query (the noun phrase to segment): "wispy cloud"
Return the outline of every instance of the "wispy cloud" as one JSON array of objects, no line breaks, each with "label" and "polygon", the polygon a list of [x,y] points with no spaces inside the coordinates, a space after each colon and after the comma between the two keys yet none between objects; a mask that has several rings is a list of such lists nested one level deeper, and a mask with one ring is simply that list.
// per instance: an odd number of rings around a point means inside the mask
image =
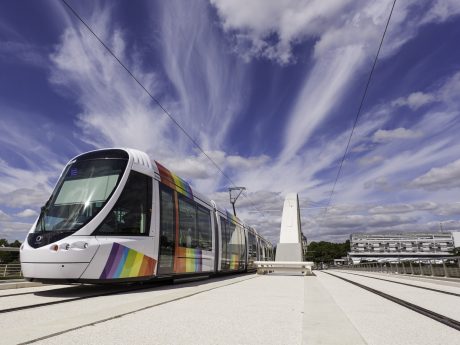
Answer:
[{"label": "wispy cloud", "polygon": [[384,130],[380,129],[374,133],[373,137],[373,141],[379,143],[386,142],[394,140],[398,140],[411,139],[422,137],[422,133],[414,131],[409,129],[401,128],[397,128],[392,130]]},{"label": "wispy cloud", "polygon": [[419,92],[415,92],[406,97],[401,97],[397,99],[393,102],[391,103],[395,106],[408,106],[411,110],[416,110],[421,107],[432,102],[436,99],[435,95],[428,93]]},{"label": "wispy cloud", "polygon": [[[289,192],[300,192],[304,230],[313,238],[343,240],[351,231],[408,230],[435,229],[440,220],[452,227],[457,224],[456,185],[460,145],[457,141],[459,108],[460,72],[439,79],[420,89],[406,90],[388,100],[383,94],[378,104],[367,104],[361,116],[327,216],[322,209],[308,208],[323,205],[327,202],[348,137],[354,112],[347,96],[360,90],[377,48],[392,1],[361,2],[349,1],[336,2],[283,0],[274,1],[213,0],[188,3],[170,1],[146,5],[146,17],[151,26],[139,41],[117,16],[117,4],[78,5],[81,14],[151,92],[236,184],[248,187],[248,198],[242,196],[237,205],[239,215],[274,242],[278,239],[284,195]],[[143,150],[192,183],[197,190],[211,196],[221,205],[228,205],[227,181],[99,44],[62,6],[52,5],[52,13],[59,14],[62,31],[49,56],[34,45],[9,44],[0,49],[0,59],[16,55],[21,62],[32,66],[37,63],[27,52],[36,53],[46,61],[48,77],[54,91],[78,108],[66,129],[36,113],[21,114],[1,105],[0,140],[3,160],[0,164],[1,227],[9,236],[30,226],[27,221],[49,195],[54,181],[68,158],[87,149],[114,146],[126,146]],[[269,149],[272,154],[252,149],[257,142],[256,128],[247,130],[246,139],[238,134],[250,119],[247,110],[258,81],[252,68],[261,61],[277,69],[278,73],[301,65],[300,87],[286,99],[276,130],[283,138]],[[393,58],[407,42],[416,36],[423,25],[445,22],[458,13],[453,1],[398,1],[379,61]],[[36,119],[34,127],[27,123],[28,118]],[[263,98],[270,108],[274,104]],[[234,147],[245,147],[242,153]],[[17,37],[10,42],[23,42]]]},{"label": "wispy cloud", "polygon": [[414,181],[409,184],[410,187],[417,188],[421,188],[429,190],[447,189],[456,188],[460,188],[460,159],[454,162],[444,166],[440,167],[433,168],[425,174],[416,178]]}]

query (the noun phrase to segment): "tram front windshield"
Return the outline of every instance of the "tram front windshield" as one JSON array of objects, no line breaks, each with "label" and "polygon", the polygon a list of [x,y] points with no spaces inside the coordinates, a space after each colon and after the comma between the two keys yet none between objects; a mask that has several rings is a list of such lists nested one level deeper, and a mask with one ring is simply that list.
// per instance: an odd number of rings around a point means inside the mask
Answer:
[{"label": "tram front windshield", "polygon": [[127,165],[127,159],[92,159],[88,160],[77,161],[69,165],[66,169],[50,199],[42,209],[39,221],[34,232],[51,231],[75,231],[79,229],[87,223],[98,214],[112,194],[119,182]]}]

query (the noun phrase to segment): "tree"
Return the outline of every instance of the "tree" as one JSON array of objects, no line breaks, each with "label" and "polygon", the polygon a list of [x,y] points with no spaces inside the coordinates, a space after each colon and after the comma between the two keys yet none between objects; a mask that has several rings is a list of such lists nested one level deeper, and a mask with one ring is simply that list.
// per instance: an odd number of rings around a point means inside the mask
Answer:
[{"label": "tree", "polygon": [[350,249],[350,241],[348,240],[343,243],[333,243],[324,241],[318,242],[312,242],[308,245],[307,252],[307,259],[316,263],[322,262],[327,263],[332,263],[334,259],[339,259],[343,257],[347,256],[347,253]]},{"label": "tree", "polygon": [[[18,252],[0,251],[0,263],[4,264],[13,263],[19,262],[19,257]],[[5,239],[0,239],[0,247],[20,247],[22,243],[17,240],[11,243],[10,243]]]},{"label": "tree", "polygon": [[460,256],[460,247],[456,247],[454,248],[453,248],[449,251],[452,255],[456,256]]}]

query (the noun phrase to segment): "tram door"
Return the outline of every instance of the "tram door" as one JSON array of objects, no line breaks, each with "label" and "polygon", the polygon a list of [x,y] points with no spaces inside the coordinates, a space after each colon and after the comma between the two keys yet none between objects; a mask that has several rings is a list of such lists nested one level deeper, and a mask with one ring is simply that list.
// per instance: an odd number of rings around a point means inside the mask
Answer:
[{"label": "tram door", "polygon": [[160,184],[160,229],[159,252],[159,258],[157,274],[159,275],[172,274],[174,270],[175,244],[176,240],[175,225],[175,202],[176,196],[174,191],[168,187]]}]

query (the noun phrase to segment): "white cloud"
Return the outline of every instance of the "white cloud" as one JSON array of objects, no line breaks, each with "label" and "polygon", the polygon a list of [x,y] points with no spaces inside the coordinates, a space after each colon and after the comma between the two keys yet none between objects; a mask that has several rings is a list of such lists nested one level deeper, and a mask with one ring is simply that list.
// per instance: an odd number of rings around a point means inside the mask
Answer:
[{"label": "white cloud", "polygon": [[438,209],[439,205],[433,202],[418,202],[420,203],[404,204],[392,204],[380,205],[370,208],[368,211],[369,214],[383,214],[404,213],[408,213],[421,211],[434,212]]},{"label": "white cloud", "polygon": [[441,204],[435,211],[436,214],[443,216],[459,216],[460,214],[460,202],[454,202],[456,203],[445,204]]},{"label": "white cloud", "polygon": [[13,61],[21,61],[26,64],[41,68],[45,68],[47,61],[46,54],[42,47],[36,46],[29,43],[18,41],[0,41],[0,59],[8,62]]},{"label": "white cloud", "polygon": [[406,97],[401,97],[392,102],[392,105],[397,106],[408,106],[411,110],[416,110],[423,106],[427,104],[429,104],[436,100],[436,95],[420,92],[415,92]]},{"label": "white cloud", "polygon": [[377,164],[383,161],[384,159],[384,157],[380,156],[374,156],[370,155],[372,156],[366,156],[362,158],[359,159],[359,164],[364,165],[370,165]]},{"label": "white cloud", "polygon": [[365,215],[360,215],[350,214],[348,215],[336,216],[332,216],[320,221],[319,223],[322,227],[331,228],[353,228],[355,232],[357,228],[358,229],[367,229],[370,227],[389,227],[401,224],[412,223],[417,219],[412,216],[404,215],[385,214]]},{"label": "white cloud", "polygon": [[411,93],[406,97],[400,97],[395,100],[391,102],[392,106],[400,107],[403,106],[407,106],[413,110],[417,110],[423,106],[437,102],[441,103],[447,108],[452,103],[457,104],[458,101],[457,96],[460,91],[460,72],[456,72],[451,76],[444,81],[442,85],[439,89],[432,92],[423,92],[419,91]]},{"label": "white cloud", "polygon": [[388,142],[388,141],[408,139],[413,139],[421,137],[422,133],[413,130],[402,128],[397,128],[393,130],[384,130],[380,129],[374,133],[372,140],[377,143]]},{"label": "white cloud", "polygon": [[451,18],[460,14],[460,8],[457,0],[434,0],[430,9],[426,12],[424,17],[420,22],[424,23],[436,22],[435,23],[443,22]]},{"label": "white cloud", "polygon": [[[363,74],[375,53],[392,2],[258,1],[234,1],[214,0],[214,4],[222,21],[223,28],[237,41],[239,54],[248,49],[247,57],[264,57],[283,64],[294,62],[293,48],[308,41],[315,43],[310,69],[305,72],[305,82],[295,99],[291,112],[286,113],[285,141],[278,159],[261,154],[245,156],[227,153],[224,145],[229,138],[236,115],[245,106],[248,93],[247,65],[241,64],[228,53],[228,49],[214,30],[206,3],[181,4],[166,2],[154,7],[159,13],[161,29],[151,36],[162,42],[162,56],[156,60],[168,80],[160,80],[155,73],[145,68],[150,61],[142,61],[135,47],[127,50],[123,30],[115,26],[109,9],[97,9],[87,16],[96,30],[175,117],[237,184],[248,187],[250,200],[242,196],[236,205],[239,215],[276,243],[278,237],[284,192],[299,192],[306,205],[310,201],[325,203],[332,187],[330,182],[349,135],[349,127],[331,137],[320,138],[306,150],[301,150],[337,108],[357,77]],[[80,106],[79,123],[84,141],[94,146],[128,146],[144,150],[180,176],[192,181],[197,190],[207,195],[228,185],[205,157],[197,151],[140,89],[84,29],[68,27],[52,55],[52,81],[60,93],[70,93]],[[428,143],[416,147],[392,145],[391,139],[422,139],[421,133],[440,132],[451,123],[457,113],[443,110],[420,117],[420,124],[413,127],[379,132],[378,128],[388,128],[392,110],[387,104],[362,115],[353,139],[356,155],[347,158],[333,201],[350,203],[346,205],[333,205],[328,212],[332,217],[322,223],[316,216],[321,210],[303,210],[304,230],[314,236],[347,236],[350,230],[401,229],[427,226],[425,220],[416,223],[420,208],[408,203],[407,212],[401,212],[401,205],[379,205],[400,194],[382,193],[377,203],[374,186],[379,191],[394,190],[416,172],[452,158],[459,151],[449,138],[439,140],[423,137]],[[36,168],[30,175],[20,169],[15,170],[16,178],[9,176],[0,182],[2,200],[10,200],[10,206],[33,209],[42,204],[50,192],[50,179],[63,166],[61,160],[41,148],[38,156],[51,163],[52,169]],[[414,2],[398,2],[381,57],[386,58],[414,36],[419,26],[417,14],[409,21],[407,15]],[[418,110],[437,99],[440,103],[455,102],[460,78],[457,73],[438,91],[415,92],[400,99],[403,104]],[[55,141],[60,129],[47,126],[41,128],[44,140]],[[227,191],[212,195],[219,205],[230,207]],[[11,140],[21,144],[22,130],[14,130],[1,144]],[[37,143],[27,141],[23,146],[37,148]],[[164,89],[172,90],[170,98],[164,98]],[[251,212],[254,203],[263,213]],[[370,140],[374,132],[379,145]],[[427,212],[432,212],[431,206],[426,204]],[[368,188],[361,186],[368,180]],[[5,167],[0,172],[9,172]]]},{"label": "white cloud", "polygon": [[15,216],[23,218],[37,217],[38,216],[38,212],[34,210],[30,209],[26,209],[16,214],[15,215]]},{"label": "white cloud", "polygon": [[[133,147],[146,151],[155,149],[165,153],[168,145],[173,146],[171,141],[156,139],[168,136],[163,134],[166,130],[167,120],[165,115],[157,108],[151,106],[149,97],[102,48],[99,43],[82,28],[69,28],[64,31],[61,41],[51,59],[54,66],[50,81],[60,89],[71,91],[82,108],[79,118],[78,124],[83,133],[83,140],[97,147]],[[127,60],[124,54],[125,45],[120,32],[115,30],[108,32],[104,31],[100,33],[119,56],[121,60]],[[148,89],[154,94],[158,86],[154,77],[151,73],[139,73],[137,63],[133,62],[131,67]],[[92,14],[100,21],[108,26],[109,14],[104,11],[98,14]]]},{"label": "white cloud", "polygon": [[6,213],[1,210],[0,211],[0,221],[9,221],[11,218],[11,216],[10,216]]},{"label": "white cloud", "polygon": [[421,188],[429,190],[447,189],[460,187],[460,159],[441,167],[432,168],[425,174],[414,179],[409,185],[410,187],[415,188]]},{"label": "white cloud", "polygon": [[[297,60],[292,53],[294,45],[304,43],[308,40],[315,42],[312,68],[305,73],[305,84],[298,94],[296,103],[291,112],[284,133],[284,147],[278,157],[286,162],[293,158],[311,138],[317,129],[341,102],[354,79],[374,55],[388,17],[392,1],[357,2],[347,1],[308,1],[287,0],[283,1],[245,0],[212,0],[211,2],[216,8],[224,29],[236,42],[238,52],[248,57],[265,57],[283,64]],[[409,40],[415,36],[422,25],[448,20],[459,11],[448,11],[454,5],[450,2],[447,7],[440,2],[405,1],[397,2],[380,57],[384,59],[392,55]],[[419,92],[400,100],[412,107],[417,108],[433,100],[433,96]],[[432,5],[435,16],[427,17]]]},{"label": "white cloud", "polygon": [[382,205],[371,208],[369,211],[370,214],[381,214],[400,213],[404,213],[413,212],[415,208],[411,205],[405,204],[400,204],[398,205]]},{"label": "white cloud", "polygon": [[210,0],[216,8],[221,18],[224,29],[231,32],[236,31],[237,48],[241,54],[251,56],[264,56],[286,64],[292,60],[292,45],[298,42],[305,37],[319,35],[329,25],[333,23],[332,18],[336,18],[345,9],[350,1],[335,1],[331,2],[317,1],[308,2],[295,0],[255,0],[251,1],[237,0]]},{"label": "white cloud", "polygon": [[8,240],[18,240],[23,241],[26,237],[26,236],[32,225],[32,224],[28,223],[11,221],[0,221],[0,229],[2,230],[0,233],[0,238],[4,238]]}]

